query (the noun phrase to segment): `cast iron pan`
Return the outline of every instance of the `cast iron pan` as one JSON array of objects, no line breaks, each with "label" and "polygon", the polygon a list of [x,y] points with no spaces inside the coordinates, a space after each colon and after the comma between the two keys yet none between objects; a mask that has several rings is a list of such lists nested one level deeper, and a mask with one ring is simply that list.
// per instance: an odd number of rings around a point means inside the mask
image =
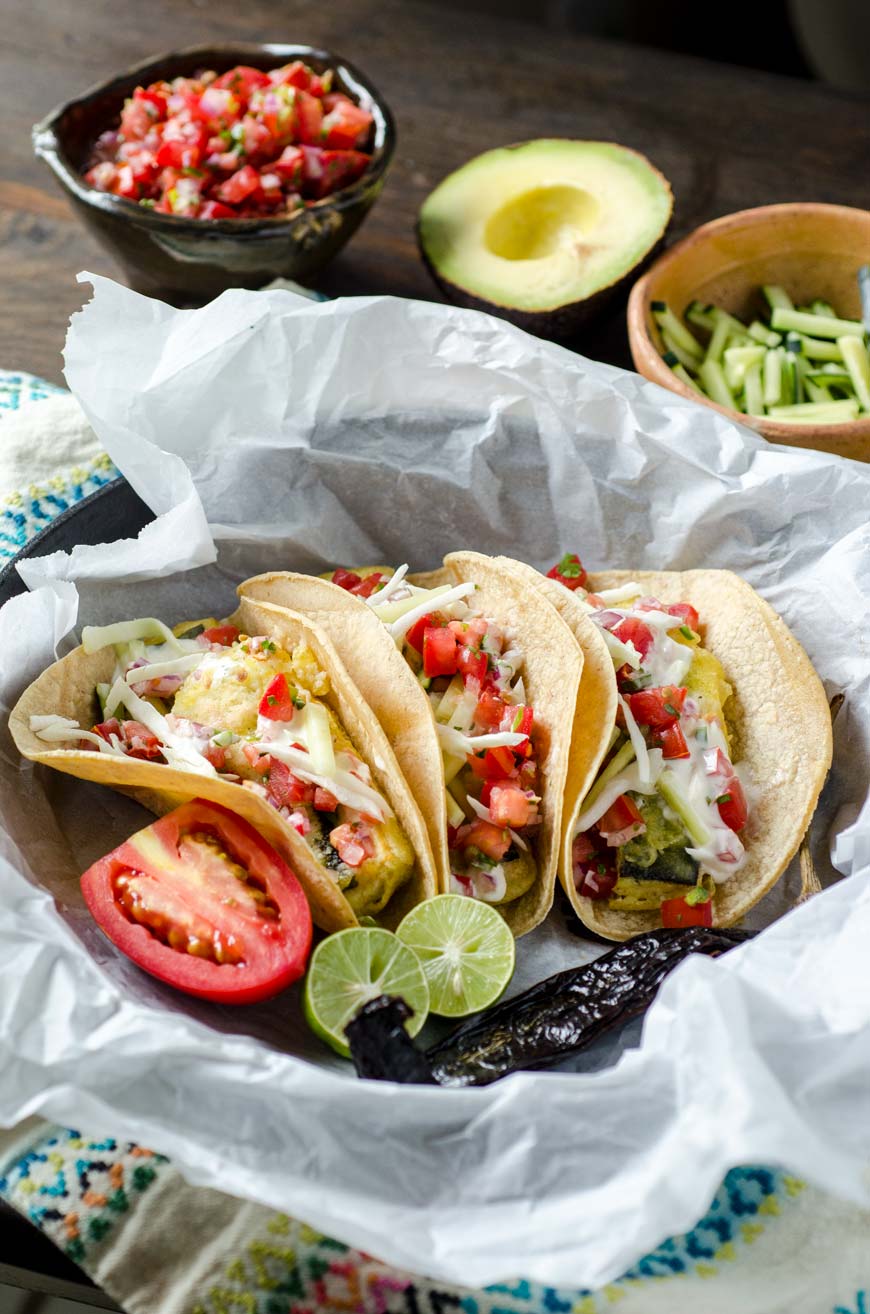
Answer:
[{"label": "cast iron pan", "polygon": [[92,545],[134,537],[155,517],[123,477],[119,477],[63,512],[25,546],[0,572],[0,607],[13,596],[25,592],[25,586],[16,569],[17,563],[27,558],[48,555],[59,550],[69,551],[77,544]]}]

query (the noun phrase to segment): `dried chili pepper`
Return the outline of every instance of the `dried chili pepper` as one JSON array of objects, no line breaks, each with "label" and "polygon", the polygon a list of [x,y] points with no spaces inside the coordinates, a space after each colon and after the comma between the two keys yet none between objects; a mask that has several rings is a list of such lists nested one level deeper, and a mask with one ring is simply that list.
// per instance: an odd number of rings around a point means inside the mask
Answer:
[{"label": "dried chili pepper", "polygon": [[402,1001],[382,997],[366,1005],[346,1029],[358,1075],[400,1082],[423,1082],[455,1087],[487,1085],[511,1072],[549,1066],[583,1049],[606,1032],[645,1012],[667,974],[692,952],[715,956],[750,938],[751,933],[736,930],[698,927],[649,931],[615,947],[594,962],[558,973],[464,1024],[424,1054],[405,1033]]}]

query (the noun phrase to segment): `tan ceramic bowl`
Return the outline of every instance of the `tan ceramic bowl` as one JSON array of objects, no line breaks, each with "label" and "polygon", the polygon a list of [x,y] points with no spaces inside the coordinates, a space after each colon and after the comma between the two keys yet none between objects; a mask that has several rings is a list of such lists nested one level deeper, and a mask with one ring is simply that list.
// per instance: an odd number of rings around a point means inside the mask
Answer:
[{"label": "tan ceramic bowl", "polygon": [[718,305],[745,321],[762,314],[758,288],[763,284],[782,284],[797,305],[819,298],[829,301],[842,317],[860,319],[860,301],[856,277],[859,266],[870,261],[870,211],[818,203],[789,203],[741,211],[707,223],[666,251],[633,287],[628,304],[628,334],[635,368],[645,377],[682,396],[699,401],[752,428],[773,442],[824,450],[855,459],[870,461],[870,416],[837,425],[807,426],[747,416],[705,400],[680,381],[662,359],[662,343],[650,309],[651,302],[663,299],[680,317],[693,299]]}]

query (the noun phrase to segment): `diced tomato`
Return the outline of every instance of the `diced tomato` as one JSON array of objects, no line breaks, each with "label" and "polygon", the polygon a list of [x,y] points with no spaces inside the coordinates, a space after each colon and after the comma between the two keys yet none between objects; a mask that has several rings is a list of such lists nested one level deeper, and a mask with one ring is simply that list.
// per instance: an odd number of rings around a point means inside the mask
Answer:
[{"label": "diced tomato", "polygon": [[513,732],[526,736],[526,742],[518,745],[512,751],[519,755],[528,756],[531,752],[531,735],[533,727],[534,717],[533,709],[529,706],[518,706],[513,709],[513,717],[508,728]]},{"label": "diced tomato", "polygon": [[216,771],[223,771],[226,766],[226,749],[212,742],[210,742],[203,751],[203,755],[208,762],[214,767]]},{"label": "diced tomato", "polygon": [[265,775],[269,773],[272,769],[273,764],[270,755],[264,753],[252,743],[243,744],[242,752],[249,764],[257,774]]},{"label": "diced tomato", "polygon": [[669,605],[666,609],[667,613],[676,617],[696,633],[699,633],[699,615],[695,607],[687,603],[677,603]]},{"label": "diced tomato", "polygon": [[421,617],[410,627],[405,636],[407,643],[411,645],[416,651],[422,653],[423,647],[424,636],[426,629],[434,625],[438,618],[436,614]]},{"label": "diced tomato", "polygon": [[572,848],[572,863],[574,886],[579,895],[595,900],[602,900],[610,897],[618,880],[618,876],[613,849],[598,853],[589,833],[582,833],[575,837]]},{"label": "diced tomato", "polygon": [[461,645],[458,650],[458,670],[465,681],[475,680],[482,684],[488,670],[488,658],[486,653]]},{"label": "diced tomato", "polygon": [[344,99],[337,102],[324,117],[321,126],[321,140],[324,145],[331,148],[352,149],[361,141],[368,132],[373,122],[372,114],[350,101]]},{"label": "diced tomato", "polygon": [[554,579],[568,589],[573,591],[579,588],[584,588],[587,581],[587,574],[583,567],[579,557],[576,553],[568,553],[555,565],[547,573],[547,577]]},{"label": "diced tomato", "polygon": [[[270,168],[295,186],[299,186],[302,180],[304,161],[304,155],[301,147],[294,145],[286,146],[281,155],[271,164]],[[340,572],[349,575],[355,572]],[[332,582],[337,582],[334,577]]]},{"label": "diced tomato", "polygon": [[684,759],[691,756],[686,740],[680,725],[675,723],[656,731],[656,740],[661,748],[664,759]]},{"label": "diced tomato", "polygon": [[329,837],[330,843],[346,866],[353,868],[359,867],[364,861],[374,853],[374,845],[365,825],[358,823],[345,823],[331,830]]},{"label": "diced tomato", "polygon": [[167,98],[165,94],[156,90],[152,87],[147,88],[137,87],[134,91],[133,96],[134,100],[142,102],[152,122],[164,118],[167,112]]},{"label": "diced tomato", "polygon": [[685,897],[676,897],[662,902],[660,909],[662,926],[666,928],[678,928],[696,926],[712,927],[713,923],[711,898],[705,901],[689,904]]},{"label": "diced tomato", "polygon": [[267,786],[269,797],[277,807],[287,806],[291,808],[303,803],[310,804],[314,802],[316,787],[309,782],[302,781],[292,773],[287,765],[275,757],[270,757],[269,778]]},{"label": "diced tomato", "polygon": [[321,140],[321,130],[323,118],[323,109],[320,101],[303,89],[298,89],[296,96],[295,105],[296,131],[300,142],[306,145],[314,146],[319,144]]},{"label": "diced tomato", "polygon": [[458,846],[464,849],[474,847],[487,857],[496,862],[500,862],[512,844],[508,830],[479,818],[465,826],[460,827],[458,837]]},{"label": "diced tomato", "polygon": [[528,822],[531,808],[530,801],[522,789],[514,782],[500,782],[492,786],[488,807],[494,824],[500,827],[509,827],[515,830],[522,829]]},{"label": "diced tomato", "polygon": [[660,729],[674,724],[679,718],[685,699],[687,691],[684,687],[662,686],[627,695],[627,700],[631,712],[638,724]]},{"label": "diced tomato", "polygon": [[209,200],[204,202],[198,216],[199,218],[208,219],[215,219],[234,218],[238,217],[237,211],[218,201]]},{"label": "diced tomato", "polygon": [[338,806],[338,800],[331,792],[321,787],[315,787],[313,800],[314,808],[321,811],[334,812]]},{"label": "diced tomato", "polygon": [[263,214],[294,215],[309,200],[317,200],[355,181],[370,163],[370,153],[356,148],[367,140],[373,115],[343,92],[332,92],[333,70],[316,73],[299,60],[268,73],[243,64],[219,74],[160,81],[135,89],[112,126],[98,133],[82,176],[96,189],[150,206],[158,213],[210,220],[229,220]]},{"label": "diced tomato", "polygon": [[474,726],[479,730],[490,733],[501,729],[507,713],[513,710],[498,694],[491,690],[487,689],[482,694],[478,702],[473,715]]},{"label": "diced tomato", "polygon": [[286,676],[282,671],[274,676],[267,686],[258,708],[259,715],[268,719],[278,721],[287,721],[292,720],[295,710]]},{"label": "diced tomato", "polygon": [[86,906],[105,935],[140,968],[172,986],[194,996],[222,1003],[253,1003],[275,995],[303,975],[313,933],[311,915],[302,888],[281,857],[246,821],[221,806],[198,799],[179,807],[130,838],[93,865],[80,878]]},{"label": "diced tomato", "polygon": [[333,573],[331,582],[344,589],[350,591],[361,582],[361,576],[355,572],[346,570],[342,568],[337,568]]},{"label": "diced tomato", "polygon": [[260,178],[257,170],[247,163],[233,174],[217,188],[217,197],[226,204],[239,204],[260,190]]},{"label": "diced tomato", "polygon": [[297,60],[288,65],[272,71],[269,76],[270,80],[274,85],[285,84],[305,90],[309,88],[311,77],[311,70],[301,61]]},{"label": "diced tomato", "polygon": [[619,796],[603,815],[598,823],[598,830],[602,837],[609,839],[620,837],[619,843],[627,842],[627,838],[622,838],[629,831],[638,834],[644,827],[643,819],[639,809],[630,795],[624,794]]},{"label": "diced tomato", "polygon": [[457,670],[458,653],[455,635],[446,627],[429,626],[424,629],[423,640],[423,667],[424,675],[431,678],[443,675],[454,675]]},{"label": "diced tomato", "polygon": [[220,626],[215,626],[203,631],[201,637],[205,643],[229,646],[236,642],[239,636],[239,630],[233,625],[228,624]]},{"label": "diced tomato", "polygon": [[517,769],[513,754],[508,747],[499,747],[492,749],[485,750],[482,756],[474,753],[468,758],[468,764],[476,777],[483,780],[505,778],[517,775]]},{"label": "diced tomato", "polygon": [[184,169],[197,168],[201,163],[204,156],[209,133],[203,124],[173,118],[167,122],[160,145],[155,157],[157,166]]},{"label": "diced tomato", "polygon": [[238,65],[221,75],[210,86],[220,89],[228,89],[239,95],[243,96],[247,99],[254,87],[262,87],[271,85],[269,75],[258,69],[243,65]]},{"label": "diced tomato", "polygon": [[121,735],[121,726],[120,722],[117,718],[113,717],[94,726],[93,731],[110,744],[113,736],[120,739]]},{"label": "diced tomato", "polygon": [[635,617],[626,617],[611,632],[624,643],[632,643],[642,660],[644,659],[654,644],[654,635],[651,629],[643,622]]},{"label": "diced tomato", "polygon": [[741,783],[727,755],[717,748],[709,750],[704,754],[707,774],[715,779],[720,792],[715,799],[721,820],[733,831],[738,832],[745,826],[748,814],[747,800]]},{"label": "diced tomato", "polygon": [[364,598],[368,598],[377,591],[379,587],[386,583],[386,579],[381,572],[374,572],[362,578],[359,584],[351,590],[357,596]]}]

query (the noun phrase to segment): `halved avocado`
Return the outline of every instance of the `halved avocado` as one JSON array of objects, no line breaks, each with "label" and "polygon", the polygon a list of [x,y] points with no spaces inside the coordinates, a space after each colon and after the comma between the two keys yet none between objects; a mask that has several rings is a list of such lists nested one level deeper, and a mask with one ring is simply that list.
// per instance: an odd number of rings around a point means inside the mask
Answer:
[{"label": "halved avocado", "polygon": [[660,243],[674,207],[670,184],[642,154],[613,143],[559,139],[542,139],[487,151],[448,176],[428,197],[419,212],[418,237],[422,255],[445,295],[456,303],[497,314],[540,336],[563,339],[576,331]]}]

